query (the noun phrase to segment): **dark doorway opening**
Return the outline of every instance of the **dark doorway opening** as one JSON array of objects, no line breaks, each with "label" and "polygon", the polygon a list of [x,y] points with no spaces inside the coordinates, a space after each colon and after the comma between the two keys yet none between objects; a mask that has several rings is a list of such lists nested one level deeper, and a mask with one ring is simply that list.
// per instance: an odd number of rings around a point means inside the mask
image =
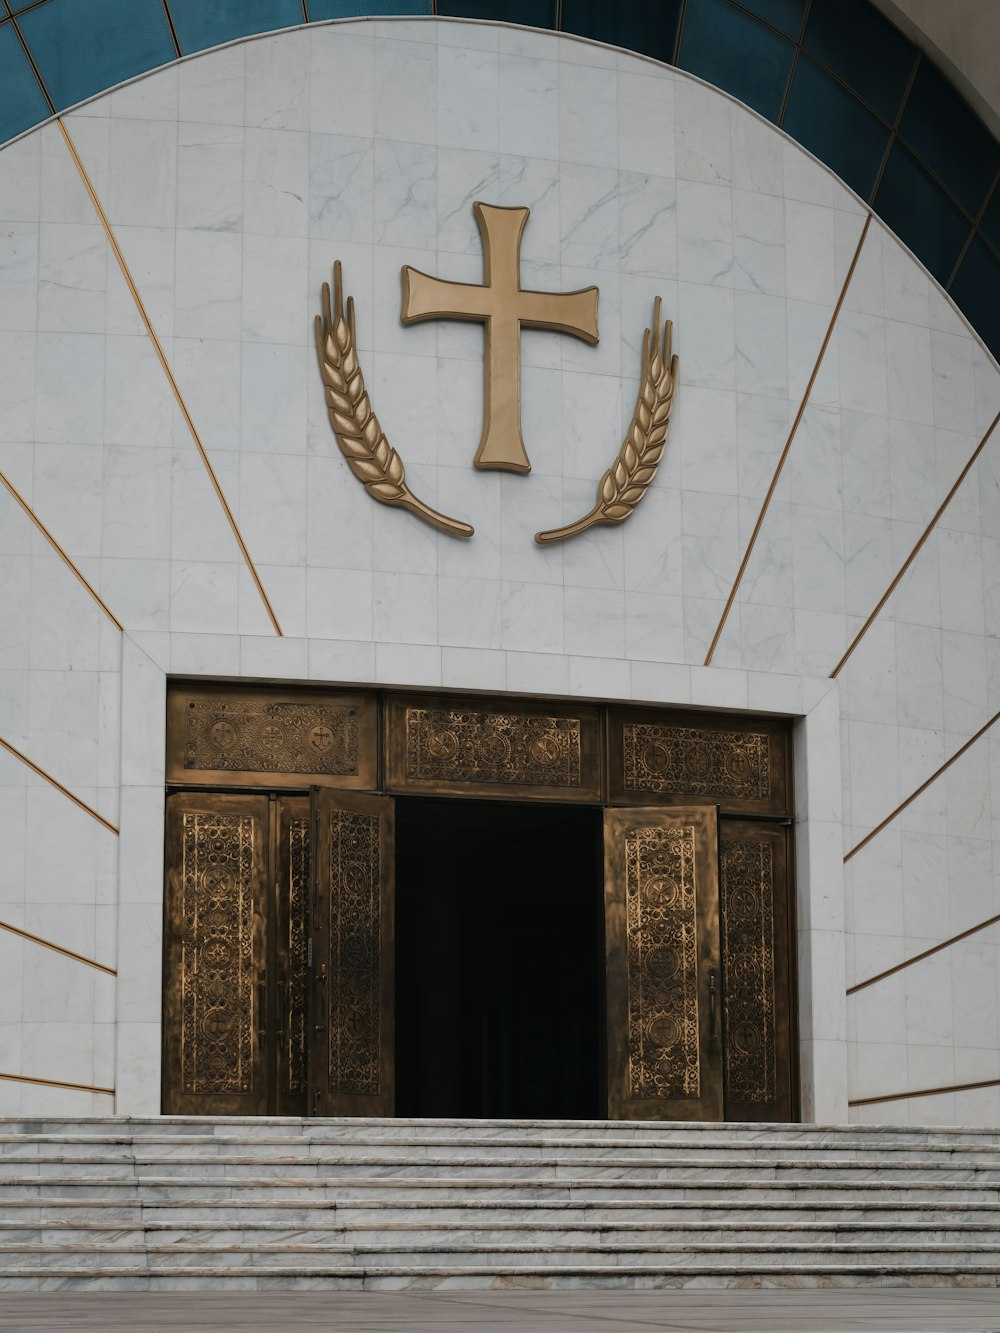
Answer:
[{"label": "dark doorway opening", "polygon": [[598,807],[399,797],[396,811],[396,1112],[399,1116],[549,1118],[599,1118],[605,1116],[603,993],[602,812]]}]

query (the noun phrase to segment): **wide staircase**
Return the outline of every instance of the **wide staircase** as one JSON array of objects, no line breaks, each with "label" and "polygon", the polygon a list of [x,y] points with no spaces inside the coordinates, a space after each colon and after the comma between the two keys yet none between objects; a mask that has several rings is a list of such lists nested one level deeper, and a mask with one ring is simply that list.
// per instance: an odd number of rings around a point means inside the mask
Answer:
[{"label": "wide staircase", "polygon": [[1000,1136],[985,1130],[574,1122],[235,1119],[0,1120],[0,1291],[80,1288],[153,1289],[597,1287],[907,1285],[995,1286],[1000,1269]]}]

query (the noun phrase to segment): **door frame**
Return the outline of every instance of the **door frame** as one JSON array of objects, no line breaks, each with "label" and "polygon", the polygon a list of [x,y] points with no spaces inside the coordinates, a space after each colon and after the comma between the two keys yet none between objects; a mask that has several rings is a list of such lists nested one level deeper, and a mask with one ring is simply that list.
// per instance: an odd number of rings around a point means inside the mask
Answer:
[{"label": "door frame", "polygon": [[[784,920],[788,958],[789,1069],[792,1121],[800,1119],[798,940],[792,825],[795,784],[791,719],[729,710],[695,710],[654,704],[580,703],[562,698],[474,695],[462,692],[295,686],[208,682],[176,681],[168,693],[167,793],[238,793],[294,797],[307,795],[306,778],[313,784],[385,796],[396,794],[439,795],[457,799],[560,801],[612,809],[635,805],[664,808],[705,800],[704,796],[651,790],[622,781],[621,769],[611,770],[624,754],[621,728],[627,724],[684,729],[701,733],[746,733],[752,728],[772,739],[780,758],[781,781],[768,783],[757,797],[730,796],[719,811],[723,829],[729,820],[754,821],[787,827],[788,910]],[[263,705],[274,700],[349,704],[358,710],[364,735],[375,742],[376,758],[354,775],[303,774],[301,760],[288,772],[267,772],[258,766],[242,772],[185,769],[179,750],[181,698],[191,694],[206,699],[239,696]],[[534,780],[527,786],[514,782],[470,780],[467,773],[457,782],[408,774],[401,740],[407,704],[424,712],[451,710],[535,718],[580,718],[581,781],[571,789]],[[610,1042],[605,1014],[605,1043]],[[164,981],[168,958],[163,953]]]}]

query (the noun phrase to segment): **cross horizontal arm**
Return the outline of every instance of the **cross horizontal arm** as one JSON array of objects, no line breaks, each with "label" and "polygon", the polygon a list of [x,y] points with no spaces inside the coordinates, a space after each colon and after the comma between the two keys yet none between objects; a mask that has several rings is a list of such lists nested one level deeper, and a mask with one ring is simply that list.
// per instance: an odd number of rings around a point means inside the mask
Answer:
[{"label": "cross horizontal arm", "polygon": [[481,286],[441,280],[406,265],[402,269],[402,299],[401,320],[405,325],[441,317],[465,320],[484,321],[492,312],[489,289]]},{"label": "cross horizontal arm", "polygon": [[517,298],[517,312],[523,326],[557,331],[577,337],[594,346],[599,340],[597,312],[599,290],[595,285],[584,289],[566,293],[552,293],[529,290],[519,292]]}]

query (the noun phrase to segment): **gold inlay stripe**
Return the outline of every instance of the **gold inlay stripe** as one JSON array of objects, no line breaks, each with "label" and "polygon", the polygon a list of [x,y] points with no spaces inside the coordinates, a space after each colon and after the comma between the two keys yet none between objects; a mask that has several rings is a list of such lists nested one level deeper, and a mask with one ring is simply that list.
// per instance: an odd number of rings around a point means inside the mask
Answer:
[{"label": "gold inlay stripe", "polygon": [[845,279],[834,308],[803,396],[768,488],[721,617],[704,662],[705,667],[710,665],[730,614],[782,472],[820,371],[869,229],[873,215],[869,211],[863,226]]},{"label": "gold inlay stripe", "polygon": [[41,768],[20,751],[0,736],[0,746],[14,757],[23,763],[37,775],[49,783],[77,806],[88,814],[112,833],[117,836],[119,832],[118,828],[112,824],[108,820],[66,787],[49,773]]},{"label": "gold inlay stripe", "polygon": [[913,956],[886,970],[848,988],[845,994],[849,996],[897,973],[995,924],[1000,923],[1000,913],[963,931]]},{"label": "gold inlay stripe", "polygon": [[852,1100],[848,1102],[848,1106],[864,1106],[893,1101],[967,1091],[1000,1086],[1000,1079],[991,1079],[981,1081],[921,1089]]},{"label": "gold inlay stripe", "polygon": [[10,923],[0,920],[0,928],[31,942],[46,948],[71,959],[87,965],[112,976],[117,976],[116,969],[103,964],[44,938],[22,929]]},{"label": "gold inlay stripe", "polygon": [[867,845],[930,786],[1000,719],[999,711],[948,759],[926,780],[875,827],[844,856],[844,863],[848,861]]},{"label": "gold inlay stripe", "polygon": [[105,213],[62,117],[57,117],[56,121],[83,183],[98,216],[120,269],[171,389],[245,562],[277,635],[282,636],[281,628],[208,456],[145,307]]},{"label": "gold inlay stripe", "polygon": [[121,633],[123,626],[107,605],[40,519],[33,511],[6,476],[0,471],[0,483],[58,555],[92,598]]},{"label": "gold inlay stripe", "polygon": [[868,617],[831,673],[831,678],[835,679],[847,662],[909,569],[982,452],[1000,421],[999,410],[976,448],[905,561]]},{"label": "gold inlay stripe", "polygon": [[0,1072],[0,1080],[4,1080],[26,1084],[59,1088],[93,1093],[110,1096],[115,1096],[115,1089],[66,1081],[26,1076]]}]

